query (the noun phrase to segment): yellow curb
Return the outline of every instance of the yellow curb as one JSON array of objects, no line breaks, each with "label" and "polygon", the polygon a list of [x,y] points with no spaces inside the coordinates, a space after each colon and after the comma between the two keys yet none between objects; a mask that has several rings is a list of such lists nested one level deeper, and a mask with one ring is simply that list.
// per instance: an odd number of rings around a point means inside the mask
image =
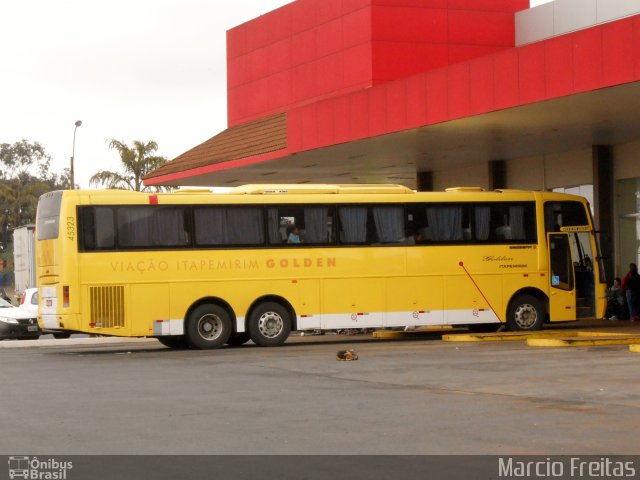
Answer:
[{"label": "yellow curb", "polygon": [[445,335],[442,340],[452,342],[487,342],[510,341],[527,341],[531,339],[571,338],[576,337],[609,337],[626,335],[621,333],[578,331],[560,330],[562,331],[515,332],[488,333],[453,335]]},{"label": "yellow curb", "polygon": [[629,346],[629,349],[631,352],[640,353],[640,344],[633,344]]},{"label": "yellow curb", "polygon": [[374,331],[372,335],[373,338],[386,339],[396,339],[419,338],[436,338],[445,332],[449,333],[453,330],[450,328],[448,329],[437,330],[433,329],[425,330],[401,331],[390,331],[382,330]]},{"label": "yellow curb", "polygon": [[527,345],[533,347],[560,347],[583,346],[623,345],[628,345],[640,342],[640,336],[626,336],[618,334],[614,336],[584,336],[581,338],[577,336],[566,338],[528,339],[527,341]]},{"label": "yellow curb", "polygon": [[575,336],[574,332],[571,333],[562,331],[556,332],[546,332],[513,332],[495,333],[469,334],[445,335],[441,340],[451,342],[487,342],[510,341],[524,341],[530,338],[547,338],[567,336]]},{"label": "yellow curb", "polygon": [[579,331],[574,333],[576,335],[569,335],[572,337],[613,337],[634,336],[627,333],[611,332],[589,331]]}]

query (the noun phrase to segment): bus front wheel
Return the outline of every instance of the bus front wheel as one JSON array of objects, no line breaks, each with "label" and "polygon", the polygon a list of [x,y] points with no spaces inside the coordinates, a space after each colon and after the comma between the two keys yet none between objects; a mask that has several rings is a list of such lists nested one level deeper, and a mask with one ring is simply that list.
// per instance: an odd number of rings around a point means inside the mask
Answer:
[{"label": "bus front wheel", "polygon": [[291,329],[291,319],[290,314],[286,308],[279,304],[274,302],[267,302],[258,306],[251,314],[249,320],[249,329],[250,337],[258,346],[275,346],[283,344],[288,337]]},{"label": "bus front wheel", "polygon": [[507,326],[510,331],[531,331],[540,330],[544,324],[545,316],[541,303],[536,297],[529,295],[520,295],[511,302],[508,313]]},{"label": "bus front wheel", "polygon": [[190,345],[196,348],[203,349],[217,348],[223,346],[228,340],[232,332],[232,321],[228,312],[223,308],[218,305],[212,304],[198,305],[187,318],[186,327],[186,336]]}]

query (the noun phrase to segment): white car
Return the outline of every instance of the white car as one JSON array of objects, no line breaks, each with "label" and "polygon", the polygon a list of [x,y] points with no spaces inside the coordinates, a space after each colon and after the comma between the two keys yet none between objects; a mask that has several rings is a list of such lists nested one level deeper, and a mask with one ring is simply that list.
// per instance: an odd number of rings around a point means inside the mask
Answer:
[{"label": "white car", "polygon": [[[37,318],[38,312],[38,288],[29,288],[24,291],[22,296],[19,308],[24,311],[28,312]],[[69,338],[70,334],[67,332],[44,331],[41,333],[46,334],[50,333],[53,334],[54,338],[59,339]]]},{"label": "white car", "polygon": [[35,339],[39,338],[42,332],[37,321],[37,315],[23,309],[17,308],[12,305],[4,299],[0,298],[0,339]]},{"label": "white car", "polygon": [[23,310],[27,311],[37,317],[38,311],[38,288],[27,288],[23,293],[20,303],[19,308]]}]

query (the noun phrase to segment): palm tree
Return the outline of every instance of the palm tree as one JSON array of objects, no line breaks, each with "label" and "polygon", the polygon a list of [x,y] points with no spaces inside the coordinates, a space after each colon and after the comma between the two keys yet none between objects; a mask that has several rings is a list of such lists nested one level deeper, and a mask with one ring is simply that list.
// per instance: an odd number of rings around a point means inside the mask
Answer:
[{"label": "palm tree", "polygon": [[137,140],[133,142],[133,146],[129,147],[123,142],[113,139],[107,139],[109,148],[117,150],[120,156],[124,173],[115,172],[104,170],[99,171],[90,178],[90,184],[98,186],[101,185],[111,189],[125,189],[137,191],[144,191],[150,188],[143,185],[142,180],[145,175],[165,164],[168,160],[164,157],[151,155],[159,148],[155,140],[145,143]]}]

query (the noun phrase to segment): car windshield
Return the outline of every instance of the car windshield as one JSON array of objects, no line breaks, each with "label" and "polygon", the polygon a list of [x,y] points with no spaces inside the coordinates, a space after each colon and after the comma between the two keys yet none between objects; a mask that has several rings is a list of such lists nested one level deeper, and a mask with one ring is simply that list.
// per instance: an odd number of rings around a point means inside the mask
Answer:
[{"label": "car windshield", "polygon": [[1,298],[0,299],[0,308],[11,308],[14,306],[10,304],[10,303],[5,300]]}]

